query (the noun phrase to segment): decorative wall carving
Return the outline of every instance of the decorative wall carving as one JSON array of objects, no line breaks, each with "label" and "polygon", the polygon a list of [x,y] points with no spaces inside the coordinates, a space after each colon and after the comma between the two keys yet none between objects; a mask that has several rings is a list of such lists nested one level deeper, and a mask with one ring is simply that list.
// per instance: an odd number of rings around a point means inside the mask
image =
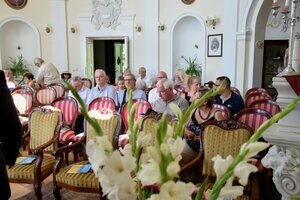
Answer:
[{"label": "decorative wall carving", "polygon": [[111,28],[114,29],[121,23],[117,22],[121,12],[121,8],[122,0],[93,0],[92,3],[92,15],[91,22],[95,27],[96,30],[98,30],[103,26],[107,28]]},{"label": "decorative wall carving", "polygon": [[275,184],[278,191],[283,195],[283,199],[288,199],[288,197],[299,196],[300,194],[300,150],[295,148],[291,148],[278,146],[275,145],[270,148],[268,153],[262,160],[263,165],[267,168],[273,168],[273,180]]}]

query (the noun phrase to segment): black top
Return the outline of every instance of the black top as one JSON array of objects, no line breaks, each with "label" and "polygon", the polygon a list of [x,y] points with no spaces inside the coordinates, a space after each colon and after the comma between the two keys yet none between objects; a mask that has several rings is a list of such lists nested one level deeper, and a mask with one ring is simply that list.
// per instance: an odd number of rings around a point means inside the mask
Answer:
[{"label": "black top", "polygon": [[226,106],[229,110],[231,114],[231,118],[235,118],[233,117],[240,111],[244,109],[244,102],[242,98],[242,97],[237,94],[233,92],[231,92],[231,97],[224,102],[220,96],[221,95],[216,95],[215,98],[216,102],[214,103]]}]

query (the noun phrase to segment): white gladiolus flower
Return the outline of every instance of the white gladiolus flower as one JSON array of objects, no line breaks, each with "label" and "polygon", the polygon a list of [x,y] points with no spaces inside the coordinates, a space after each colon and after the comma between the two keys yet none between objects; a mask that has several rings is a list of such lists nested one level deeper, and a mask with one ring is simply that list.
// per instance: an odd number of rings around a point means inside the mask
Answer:
[{"label": "white gladiolus flower", "polygon": [[169,105],[171,109],[174,113],[177,118],[180,119],[181,119],[182,115],[182,112],[178,106],[179,105],[177,105],[174,103],[170,103]]},{"label": "white gladiolus flower", "polygon": [[248,153],[246,157],[246,158],[250,158],[256,155],[257,155],[257,153],[267,148],[268,146],[269,148],[269,144],[265,142],[253,142],[255,143],[251,143],[247,145],[247,143],[243,144],[241,148],[241,150],[245,150],[243,149],[245,148],[249,149]]},{"label": "white gladiolus flower", "polygon": [[177,137],[175,141],[173,140],[175,139],[171,138],[167,141],[168,144],[173,158],[176,159],[179,155],[181,158],[181,154],[184,148],[186,142],[185,141],[185,140],[179,137]]},{"label": "white gladiolus flower", "polygon": [[234,186],[232,185],[233,179],[233,177],[232,177],[228,179],[226,183],[222,188],[220,192],[218,200],[219,199],[224,199],[226,197],[230,197],[234,199],[238,197],[239,196],[243,195],[243,193],[244,187],[242,186]]},{"label": "white gladiolus flower", "polygon": [[147,153],[149,154],[152,159],[153,159],[158,163],[162,162],[161,161],[161,156],[159,150],[153,146],[149,146],[151,147],[147,147]]},{"label": "white gladiolus flower", "polygon": [[160,145],[160,149],[163,155],[163,156],[167,157],[169,155],[170,151],[168,145],[165,143],[163,143]]},{"label": "white gladiolus flower", "polygon": [[139,147],[143,148],[151,145],[152,143],[153,138],[152,138],[153,136],[149,133],[141,132],[138,134],[137,143],[136,141],[137,147]]},{"label": "white gladiolus flower", "polygon": [[174,161],[168,164],[170,165],[167,166],[167,170],[166,170],[169,176],[174,177],[178,177],[178,173],[180,170],[180,166],[178,162],[179,161]]},{"label": "white gladiolus flower", "polygon": [[217,179],[218,179],[225,174],[226,171],[232,162],[233,161],[233,157],[230,155],[228,155],[226,159],[224,159],[219,155],[218,155],[214,157],[213,156],[212,161],[214,161],[214,168],[216,175]]},{"label": "white gladiolus flower", "polygon": [[104,164],[108,158],[113,149],[111,144],[105,136],[97,136],[95,140],[96,141],[92,140],[88,141],[86,146],[86,150],[88,157],[90,163],[91,163],[93,171],[97,174],[97,172],[100,166],[104,165]]},{"label": "white gladiolus flower", "polygon": [[191,195],[195,187],[192,183],[185,183],[178,181],[176,183],[172,181],[168,181],[161,186],[159,194],[154,194],[148,199],[151,200],[192,200]]},{"label": "white gladiolus flower", "polygon": [[154,160],[152,159],[151,158],[148,162],[141,165],[141,169],[139,171],[137,175],[137,178],[141,181],[142,185],[150,185],[158,183],[162,182],[161,181],[161,177],[159,164]]},{"label": "white gladiolus flower", "polygon": [[167,131],[165,139],[166,141],[168,138],[172,138],[174,133],[174,128],[170,125],[168,123],[167,130]]},{"label": "white gladiolus flower", "polygon": [[257,167],[252,164],[247,163],[246,161],[242,161],[235,167],[234,171],[234,175],[239,178],[239,183],[244,186],[247,184],[249,175],[250,173],[255,172],[258,170]]}]

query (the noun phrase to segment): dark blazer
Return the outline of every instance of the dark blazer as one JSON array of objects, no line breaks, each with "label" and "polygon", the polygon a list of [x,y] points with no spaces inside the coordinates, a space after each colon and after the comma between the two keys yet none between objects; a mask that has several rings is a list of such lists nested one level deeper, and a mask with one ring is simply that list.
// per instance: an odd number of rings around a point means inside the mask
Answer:
[{"label": "dark blazer", "polygon": [[0,199],[7,200],[10,196],[10,190],[9,185],[6,168],[6,165],[13,166],[15,163],[19,150],[21,143],[21,133],[22,127],[18,117],[16,109],[14,105],[13,101],[6,83],[4,72],[0,70],[0,149],[0,189]]}]

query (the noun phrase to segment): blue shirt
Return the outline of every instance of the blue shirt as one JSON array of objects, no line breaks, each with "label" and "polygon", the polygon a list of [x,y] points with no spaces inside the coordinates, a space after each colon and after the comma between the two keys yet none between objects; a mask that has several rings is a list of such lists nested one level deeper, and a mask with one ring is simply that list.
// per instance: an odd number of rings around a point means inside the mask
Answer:
[{"label": "blue shirt", "polygon": [[87,105],[91,103],[92,100],[98,97],[109,97],[113,99],[114,99],[116,106],[117,104],[117,95],[114,87],[108,84],[106,84],[101,90],[97,85],[90,90],[87,100]]},{"label": "blue shirt", "polygon": [[[147,98],[145,92],[139,89],[135,89],[132,93],[132,99],[139,99],[139,98],[143,99],[147,101]],[[121,92],[120,90],[117,96],[118,96],[118,104],[116,105],[120,106],[122,103],[125,90],[121,90]],[[128,100],[128,92],[127,90],[126,95],[125,102],[129,101]]]},{"label": "blue shirt", "polygon": [[229,110],[231,114],[231,118],[235,118],[233,117],[240,111],[244,109],[244,102],[241,96],[240,96],[234,92],[231,92],[231,96],[227,100],[223,101],[222,97],[219,95],[217,95],[215,96],[216,104],[218,104],[226,106]]}]

